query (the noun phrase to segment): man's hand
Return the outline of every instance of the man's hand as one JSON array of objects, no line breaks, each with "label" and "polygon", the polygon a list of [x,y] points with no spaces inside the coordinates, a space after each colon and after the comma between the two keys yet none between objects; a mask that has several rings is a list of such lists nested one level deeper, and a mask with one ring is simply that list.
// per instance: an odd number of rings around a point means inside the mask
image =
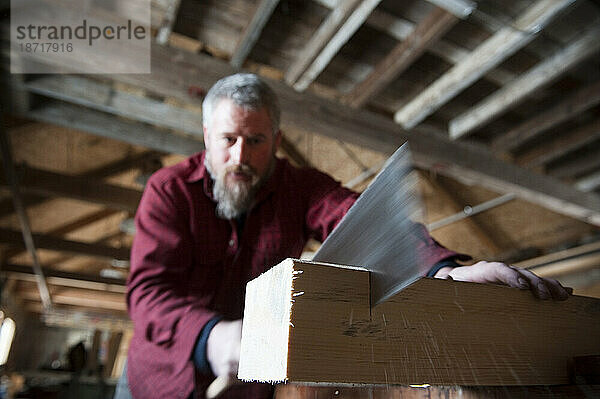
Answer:
[{"label": "man's hand", "polygon": [[242,324],[241,320],[230,321],[222,320],[217,323],[212,329],[207,340],[206,354],[208,362],[213,372],[217,377],[215,381],[208,387],[206,395],[210,398],[214,398],[218,396],[230,387],[238,383],[237,377],[240,355]]},{"label": "man's hand", "polygon": [[453,268],[446,268],[440,269],[434,277],[443,279],[450,278],[454,280],[482,283],[487,283],[502,284],[521,289],[531,289],[535,296],[541,299],[546,299],[565,300],[572,293],[572,289],[563,287],[559,282],[553,279],[546,278],[542,278],[527,270],[512,267],[500,262],[490,262],[482,261],[469,266],[464,266]]}]

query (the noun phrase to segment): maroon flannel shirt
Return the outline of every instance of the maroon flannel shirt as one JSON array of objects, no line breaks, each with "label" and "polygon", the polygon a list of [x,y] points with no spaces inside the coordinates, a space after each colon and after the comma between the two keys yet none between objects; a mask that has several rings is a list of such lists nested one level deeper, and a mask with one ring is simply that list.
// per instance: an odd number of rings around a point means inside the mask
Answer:
[{"label": "maroon flannel shirt", "polygon": [[[314,169],[296,169],[285,160],[278,160],[274,173],[257,194],[255,205],[248,213],[240,236],[235,221],[216,218],[212,189],[213,182],[203,164],[204,153],[199,153],[176,165],[162,169],[153,175],[146,186],[136,217],[136,233],[132,249],[127,298],[129,313],[135,325],[128,356],[128,377],[130,390],[135,398],[188,398],[194,388],[201,397],[214,376],[200,375],[195,369],[192,356],[196,340],[203,326],[213,317],[222,316],[228,319],[238,319],[242,317],[246,283],[287,257],[299,257],[307,240],[312,237],[322,242],[359,196],[344,187],[330,177]],[[428,267],[455,254],[438,244],[426,233],[421,249],[427,254]],[[262,384],[248,384],[240,389],[232,389],[226,397],[268,397],[272,395],[271,386]]]}]

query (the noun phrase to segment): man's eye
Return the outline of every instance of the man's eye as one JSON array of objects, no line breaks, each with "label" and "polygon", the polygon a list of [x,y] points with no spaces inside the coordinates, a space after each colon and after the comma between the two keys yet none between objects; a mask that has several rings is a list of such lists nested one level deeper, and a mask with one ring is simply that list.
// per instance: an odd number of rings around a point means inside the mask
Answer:
[{"label": "man's eye", "polygon": [[232,137],[224,137],[224,139],[228,144],[232,144],[235,143],[236,139]]},{"label": "man's eye", "polygon": [[249,138],[248,141],[249,144],[254,145],[261,143],[262,143],[263,140],[260,138]]}]

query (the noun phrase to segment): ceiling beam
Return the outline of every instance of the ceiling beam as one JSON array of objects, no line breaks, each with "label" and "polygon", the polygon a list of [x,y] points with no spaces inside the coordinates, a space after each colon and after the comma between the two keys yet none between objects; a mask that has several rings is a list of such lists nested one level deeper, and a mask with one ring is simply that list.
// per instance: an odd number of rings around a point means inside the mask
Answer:
[{"label": "ceiling beam", "polygon": [[[584,193],[555,179],[534,173],[497,158],[485,147],[471,143],[450,140],[435,132],[427,131],[423,128],[417,129],[415,133],[408,133],[388,118],[362,109],[354,109],[307,92],[299,93],[282,82],[267,80],[278,96],[282,110],[282,126],[313,132],[385,153],[390,154],[408,139],[411,145],[416,166],[432,170],[461,181],[479,185],[499,193],[513,193],[527,201],[600,226],[600,196],[592,193]],[[236,72],[228,63],[202,54],[194,54],[164,46],[152,45],[152,74],[116,74],[111,76],[116,80],[190,102],[198,101],[189,97],[188,90],[191,86],[207,88],[222,77]],[[72,111],[66,119],[61,112],[56,117],[76,124],[80,118],[87,118],[85,113]],[[130,132],[115,132],[115,138],[129,140]],[[173,134],[164,137],[167,142]],[[117,119],[106,116],[107,120]]]},{"label": "ceiling beam", "polygon": [[[415,26],[413,22],[395,16],[380,9],[375,9],[371,14],[366,21],[367,25],[377,30],[384,32],[399,41],[405,40],[412,32]],[[463,61],[469,54],[470,50],[445,40],[441,40],[431,45],[427,50],[451,64],[456,64]],[[514,78],[515,74],[510,71],[501,68],[497,68],[487,72],[485,76],[487,79],[499,85],[504,85]],[[338,0],[314,0],[323,6],[331,9],[337,6]]]},{"label": "ceiling beam", "polygon": [[[286,82],[299,91],[305,90],[327,66],[345,43],[349,40],[365,21],[381,0],[349,0],[333,10],[307,45],[307,50],[300,53],[298,57],[298,68],[294,63],[290,69],[290,74],[286,73]],[[302,68],[306,59],[310,60],[306,67]],[[296,77],[296,70],[300,71]]]},{"label": "ceiling beam", "polygon": [[80,76],[78,75],[48,75],[24,83],[26,89],[33,93],[79,105],[142,122],[177,130],[202,137],[203,133],[202,126],[202,118],[201,114],[168,104],[164,102],[137,95],[132,94],[116,89],[109,84],[104,83]]},{"label": "ceiling beam", "polygon": [[[74,273],[62,271],[50,268],[42,268],[48,284],[52,285],[112,292],[123,294],[126,292],[126,281],[122,279],[107,278],[98,276],[78,273]],[[0,273],[14,279],[33,282],[36,277],[31,266],[12,264],[2,264],[0,267]]]},{"label": "ceiling beam", "polygon": [[382,61],[378,63],[370,74],[349,93],[343,97],[343,101],[352,107],[357,108],[362,106],[378,93],[411,65],[434,43],[440,38],[453,26],[460,20],[452,14],[438,7],[434,7],[414,29],[406,39],[395,46]]},{"label": "ceiling beam", "polygon": [[[135,212],[141,197],[142,191],[122,187],[99,182],[86,177],[66,175],[25,166],[19,166],[18,170],[19,184],[24,191],[45,195],[59,197],[65,197],[99,204],[113,208],[123,210],[130,212]],[[6,185],[5,179],[0,178],[0,185]]]},{"label": "ceiling beam", "polygon": [[167,44],[177,18],[178,11],[180,6],[181,0],[172,0],[168,2],[166,11],[160,26],[157,31],[156,38],[156,42],[161,45]]},{"label": "ceiling beam", "polygon": [[[107,292],[100,292],[77,288],[52,286],[51,292],[54,303],[60,305],[69,305],[118,311],[126,311],[127,309],[125,301],[122,294]],[[16,295],[27,300],[39,300],[39,295],[37,291],[30,288],[17,290]]]},{"label": "ceiling beam", "polygon": [[260,36],[263,29],[269,20],[280,0],[260,0],[256,7],[253,16],[244,30],[234,50],[230,60],[230,64],[237,69],[241,68]]},{"label": "ceiling beam", "polygon": [[493,68],[509,57],[532,40],[540,30],[544,26],[561,11],[571,4],[574,0],[538,0],[520,17],[509,26],[502,28],[472,51],[462,62],[455,64],[452,68],[395,113],[394,120],[407,129],[411,129]]},{"label": "ceiling beam", "polygon": [[477,8],[477,4],[469,0],[426,0],[429,2],[439,7],[444,9],[458,18],[465,19],[472,14],[473,11]]},{"label": "ceiling beam", "polygon": [[517,157],[515,161],[517,164],[528,167],[535,167],[550,163],[569,153],[584,147],[599,139],[600,141],[600,118],[596,118],[595,120],[580,127],[571,132],[563,134],[555,138],[548,138],[527,152]]},{"label": "ceiling beam", "polygon": [[520,102],[540,88],[550,83],[571,68],[600,49],[600,24],[587,31],[563,49],[543,61],[510,83],[504,86],[462,114],[451,120],[449,124],[449,132],[452,139],[457,139],[463,137],[492,120]]},{"label": "ceiling beam", "polygon": [[596,172],[590,175],[584,177],[578,180],[575,185],[576,188],[582,191],[587,192],[593,191],[600,187],[600,171],[596,171]]},{"label": "ceiling beam", "polygon": [[514,150],[526,142],[538,136],[539,134],[552,127],[570,119],[582,112],[600,103],[600,80],[592,85],[586,86],[549,109],[538,114],[505,133],[499,135],[493,139],[492,146],[495,151],[509,151]]},{"label": "ceiling beam", "polygon": [[[102,258],[125,260],[129,259],[130,253],[130,248],[119,248],[101,245],[92,244],[76,241],[62,239],[43,234],[33,234],[33,239],[37,247],[41,249],[45,249],[62,252],[68,252],[76,254]],[[0,242],[6,243],[16,247],[24,248],[23,240],[20,232],[8,229],[0,228]]]},{"label": "ceiling beam", "polygon": [[589,152],[589,151],[566,162],[562,162],[547,169],[547,174],[562,179],[567,178],[572,179],[592,172],[596,169],[600,168],[600,158],[596,152]]},{"label": "ceiling beam", "polygon": [[100,136],[123,141],[132,144],[163,152],[190,155],[204,149],[203,142],[198,138],[175,134],[168,131],[148,126],[138,122],[129,121],[121,118],[116,118],[110,114],[56,101],[50,101],[39,107],[28,111],[24,116],[34,120],[83,131]]}]

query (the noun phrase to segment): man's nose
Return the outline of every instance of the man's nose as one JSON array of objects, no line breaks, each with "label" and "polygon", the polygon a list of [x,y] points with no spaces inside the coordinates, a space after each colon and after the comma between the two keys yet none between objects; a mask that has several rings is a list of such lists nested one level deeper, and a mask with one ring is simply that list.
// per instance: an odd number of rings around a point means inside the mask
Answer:
[{"label": "man's nose", "polygon": [[231,156],[234,163],[239,164],[243,164],[247,163],[248,157],[248,145],[244,138],[238,138],[232,149],[232,153]]}]

